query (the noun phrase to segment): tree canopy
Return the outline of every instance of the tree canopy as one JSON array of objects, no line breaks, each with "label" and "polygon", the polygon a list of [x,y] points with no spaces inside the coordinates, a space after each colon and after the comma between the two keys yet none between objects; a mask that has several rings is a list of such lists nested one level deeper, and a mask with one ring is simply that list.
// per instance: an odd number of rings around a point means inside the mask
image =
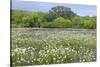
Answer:
[{"label": "tree canopy", "polygon": [[59,17],[64,17],[62,18],[70,19],[75,16],[77,15],[71,10],[72,9],[67,7],[61,6],[57,6],[52,8],[51,7],[51,11],[50,9],[49,12],[47,16],[47,20],[50,21],[51,21]]}]

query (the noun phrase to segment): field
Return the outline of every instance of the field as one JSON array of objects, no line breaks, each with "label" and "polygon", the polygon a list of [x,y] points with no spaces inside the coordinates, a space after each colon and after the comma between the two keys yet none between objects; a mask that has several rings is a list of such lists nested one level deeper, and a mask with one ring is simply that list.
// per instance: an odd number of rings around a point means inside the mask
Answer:
[{"label": "field", "polygon": [[38,29],[40,28],[12,28],[11,37],[11,51],[12,65],[15,66],[19,66],[34,65],[51,64],[68,63],[85,62],[91,62],[96,61],[96,30],[94,29],[74,29],[60,28],[56,29],[58,28],[49,29],[51,28],[46,29],[48,28],[43,29],[45,28]]}]

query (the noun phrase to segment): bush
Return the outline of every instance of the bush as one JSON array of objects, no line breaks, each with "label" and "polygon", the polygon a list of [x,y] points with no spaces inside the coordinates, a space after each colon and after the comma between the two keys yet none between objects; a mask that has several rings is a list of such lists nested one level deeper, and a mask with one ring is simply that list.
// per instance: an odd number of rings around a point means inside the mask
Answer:
[{"label": "bush", "polygon": [[[96,27],[96,16],[91,17],[87,16],[75,16],[71,18],[71,20],[67,18],[68,19],[62,18],[64,17],[59,17],[55,19],[52,17],[54,20],[51,21],[51,18],[47,16],[48,14],[49,13],[41,12],[28,12],[16,10],[12,11],[11,23],[11,27],[18,28],[33,27],[37,27],[42,28],[40,27],[47,28],[82,28],[91,29],[95,29]],[[46,19],[47,17],[48,19],[49,20]]]},{"label": "bush", "polygon": [[84,19],[83,26],[83,28],[91,29],[95,29],[96,27],[96,17],[89,17],[88,19]]},{"label": "bush", "polygon": [[73,25],[71,26],[77,28],[81,28],[82,26],[83,21],[84,21],[83,17],[77,16],[75,16],[72,20]]},{"label": "bush", "polygon": [[72,22],[68,19],[65,19],[61,17],[60,17],[56,19],[55,19],[53,23],[54,26],[57,27],[63,27],[61,28],[66,27],[71,27]]},{"label": "bush", "polygon": [[84,25],[83,23],[84,27],[84,28],[91,29],[94,27],[94,23],[90,20],[84,20]]}]

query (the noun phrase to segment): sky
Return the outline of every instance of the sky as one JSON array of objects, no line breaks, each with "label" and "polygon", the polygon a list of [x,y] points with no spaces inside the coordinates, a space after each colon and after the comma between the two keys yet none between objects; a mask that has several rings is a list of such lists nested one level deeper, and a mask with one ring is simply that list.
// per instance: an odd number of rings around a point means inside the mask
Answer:
[{"label": "sky", "polygon": [[36,11],[34,12],[39,11],[48,12],[52,7],[59,6],[63,6],[71,8],[72,11],[77,14],[81,16],[96,16],[96,11],[97,13],[96,9],[97,11],[96,6],[97,5],[85,5],[75,4],[61,3],[56,3],[42,2],[28,1],[22,1],[12,0],[12,8],[10,9],[15,10],[20,10],[29,11],[33,11],[31,12]]}]

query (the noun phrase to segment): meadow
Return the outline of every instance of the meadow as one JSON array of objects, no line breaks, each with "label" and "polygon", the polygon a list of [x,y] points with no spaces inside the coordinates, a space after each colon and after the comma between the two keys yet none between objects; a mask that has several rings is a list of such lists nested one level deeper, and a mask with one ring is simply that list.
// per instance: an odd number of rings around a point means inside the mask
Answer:
[{"label": "meadow", "polygon": [[87,62],[91,62],[96,61],[96,30],[94,29],[79,29],[63,28],[12,28],[11,35],[11,58],[12,66],[19,66],[36,65],[52,64],[67,63]]}]

